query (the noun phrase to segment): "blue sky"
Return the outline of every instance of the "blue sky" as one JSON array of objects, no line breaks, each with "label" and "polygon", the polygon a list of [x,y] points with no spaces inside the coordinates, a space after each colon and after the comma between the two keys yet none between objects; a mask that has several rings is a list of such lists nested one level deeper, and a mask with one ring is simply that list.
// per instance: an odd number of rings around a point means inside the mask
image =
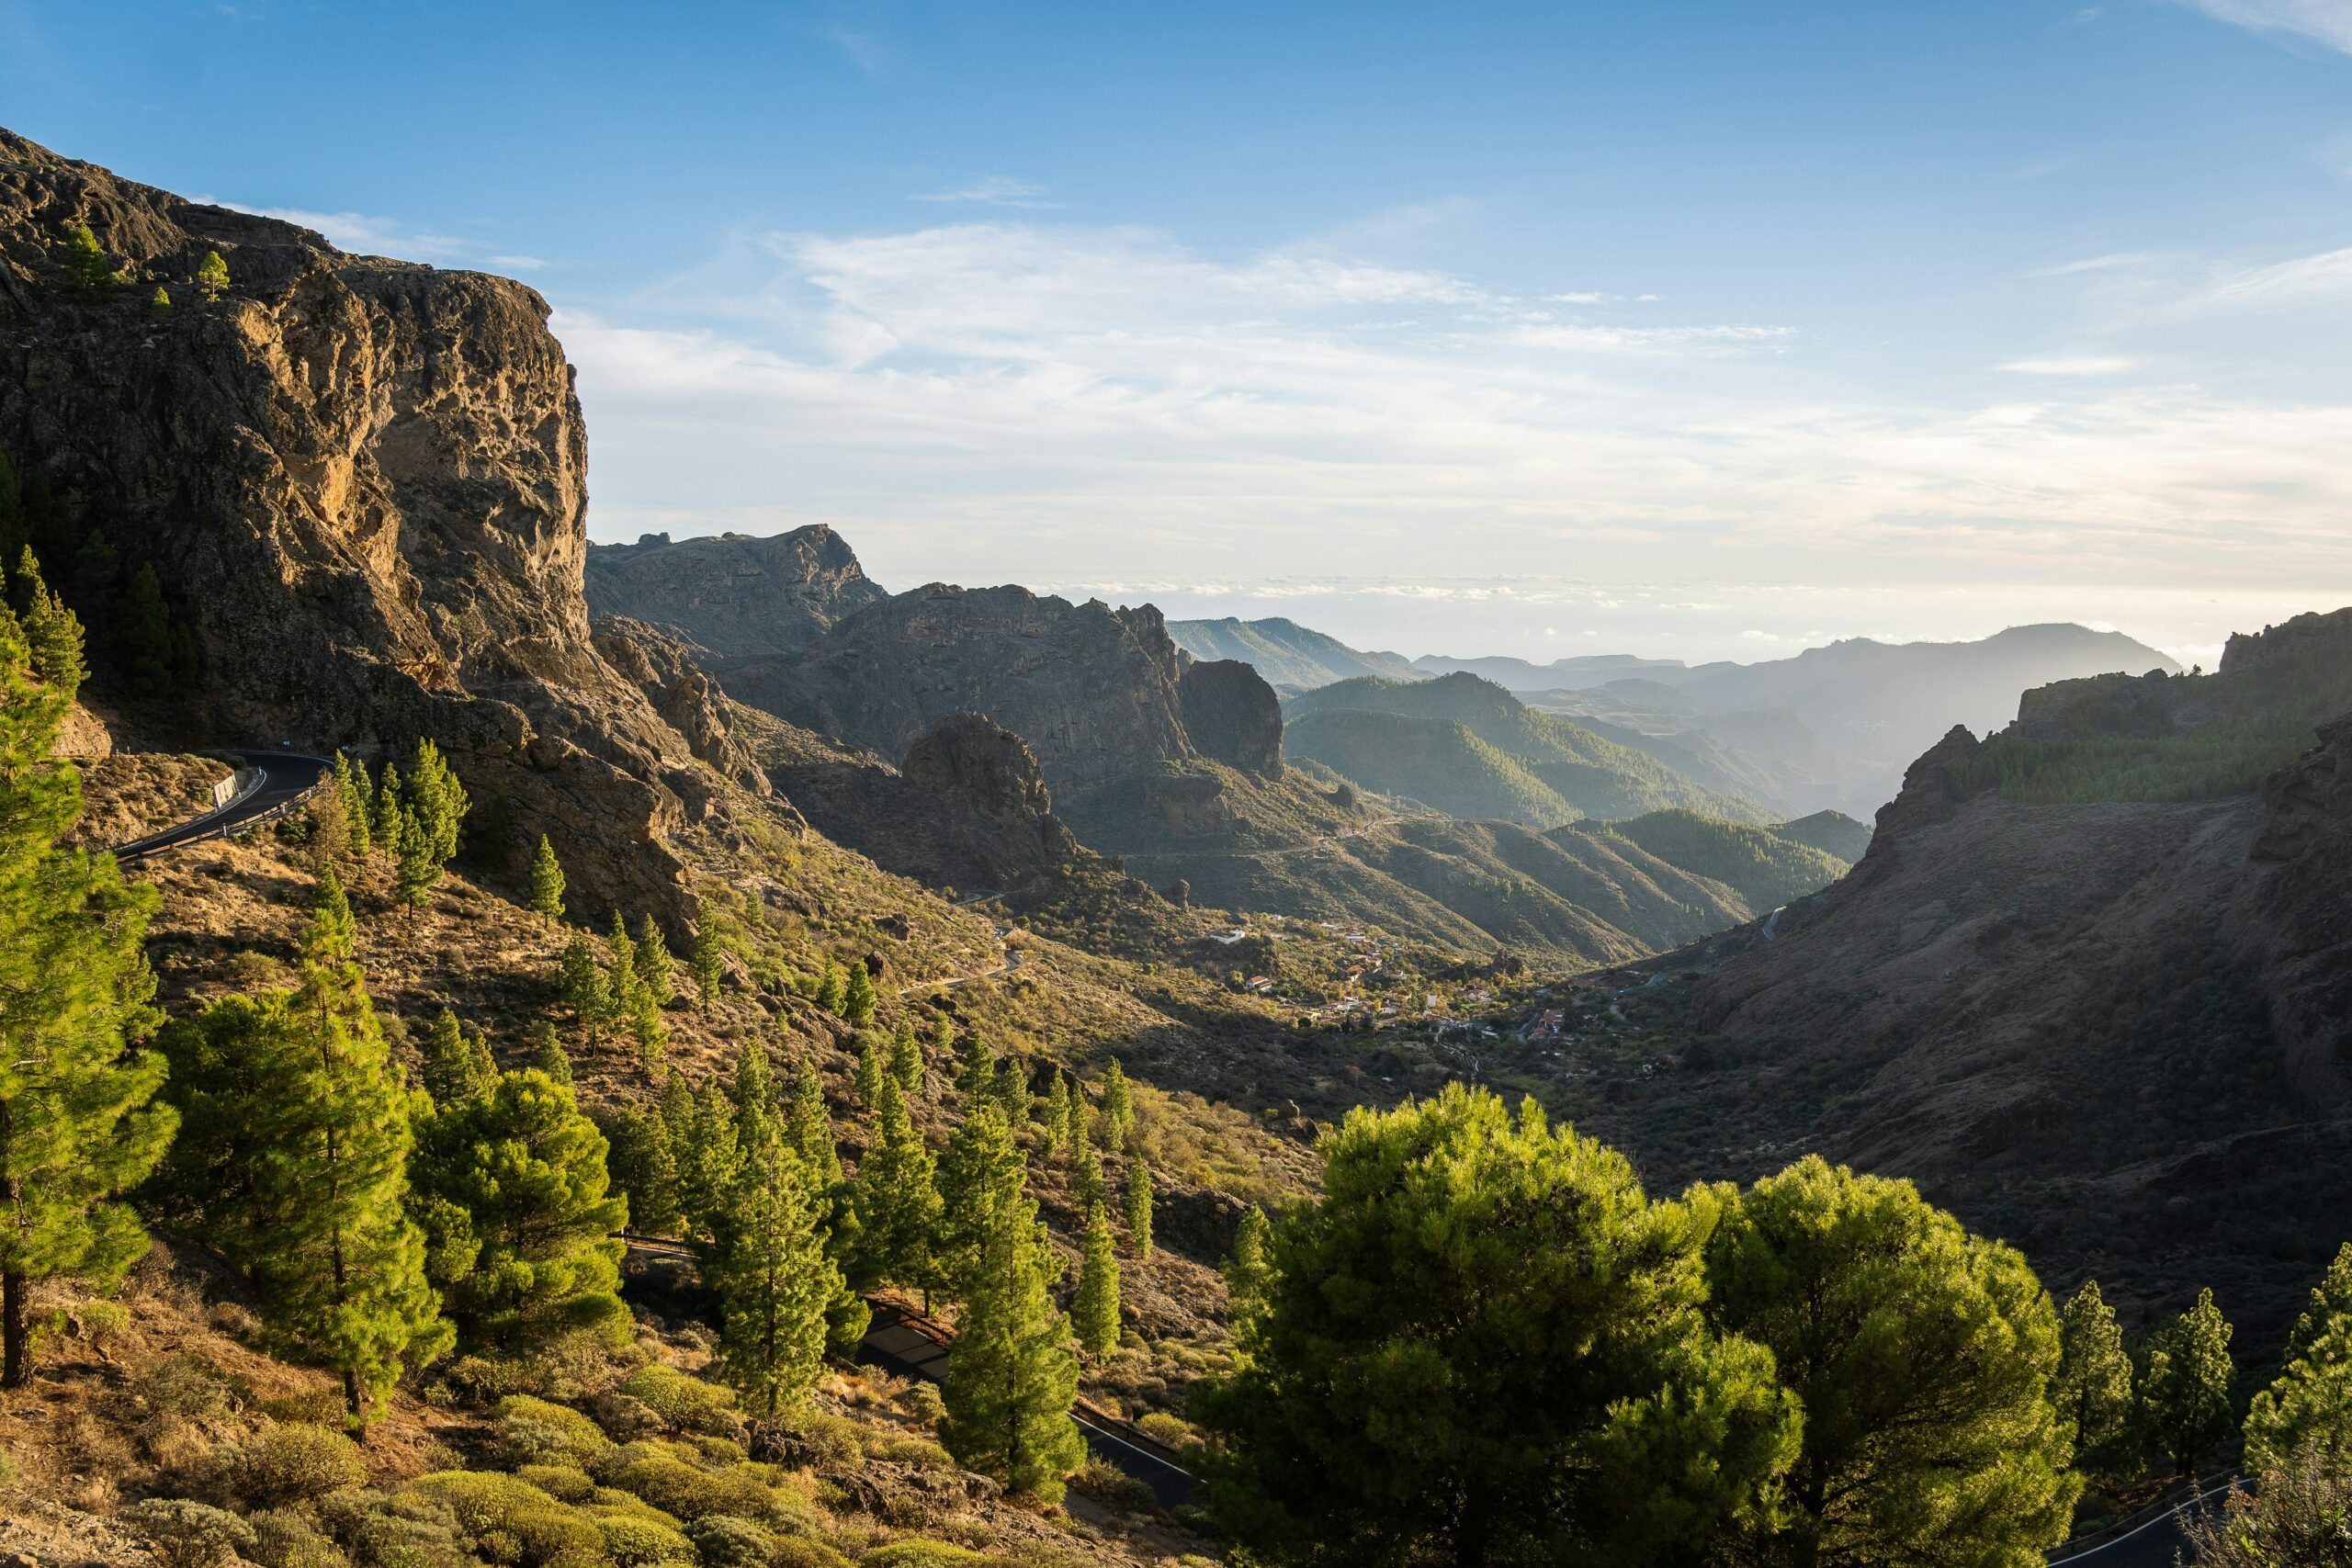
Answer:
[{"label": "blue sky", "polygon": [[1012,581],[1200,613],[1291,614],[1353,640],[1419,650],[1766,657],[1833,636],[1968,636],[2034,618],[2093,620],[2207,660],[2225,634],[2352,595],[2352,0],[2127,0],[2106,4],[1229,6],[153,4],[0,0],[0,124],[153,185],[304,220],[347,247],[514,273],[544,291],[582,377],[596,537],[835,524],[885,583]]}]

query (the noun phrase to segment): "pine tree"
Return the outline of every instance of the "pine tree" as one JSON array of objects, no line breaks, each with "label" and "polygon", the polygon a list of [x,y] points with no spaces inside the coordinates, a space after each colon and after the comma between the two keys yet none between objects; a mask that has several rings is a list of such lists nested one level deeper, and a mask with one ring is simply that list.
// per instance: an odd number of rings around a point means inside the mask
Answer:
[{"label": "pine tree", "polygon": [[1081,1210],[1108,1205],[1108,1187],[1102,1163],[1087,1131],[1084,1116],[1073,1115],[1072,1191]]},{"label": "pine tree", "polygon": [[874,1130],[854,1181],[854,1204],[860,1229],[860,1255],[853,1282],[886,1280],[927,1292],[938,1279],[934,1249],[943,1208],[935,1184],[935,1162],[909,1113],[895,1081],[883,1080]]},{"label": "pine tree", "polygon": [[663,933],[650,913],[642,916],[633,958],[636,969],[655,1008],[665,1007],[675,996],[673,961]]},{"label": "pine tree", "polygon": [[627,1198],[633,1228],[647,1235],[667,1236],[678,1235],[683,1221],[679,1207],[679,1175],[668,1125],[659,1111],[628,1107],[614,1113],[605,1128],[609,1145],[607,1164],[614,1187]]},{"label": "pine tree", "polygon": [[747,1038],[740,1044],[729,1096],[734,1108],[738,1146],[746,1168],[756,1168],[773,1148],[785,1145],[788,1130],[779,1122],[772,1069],[765,1043],[754,1038]]},{"label": "pine tree", "polygon": [[2290,1360],[2309,1356],[2321,1337],[2332,1335],[2342,1323],[2352,1318],[2352,1242],[2344,1243],[2317,1287],[2311,1293],[2306,1310],[2301,1314],[2287,1340],[2286,1358]]},{"label": "pine tree", "polygon": [[1245,1210],[1238,1224],[1233,1247],[1224,1269],[1234,1320],[1238,1323],[1266,1300],[1274,1278],[1272,1224],[1262,1209],[1253,1203]]},{"label": "pine tree", "polygon": [[1124,1190],[1124,1217],[1128,1232],[1131,1249],[1139,1259],[1148,1259],[1153,1254],[1153,1192],[1148,1168],[1140,1157],[1129,1157]]},{"label": "pine tree", "polygon": [[149,308],[152,315],[160,318],[168,316],[173,304],[166,286],[158,285],[149,299]]},{"label": "pine tree", "polygon": [[2233,1331],[2214,1303],[2209,1288],[2190,1310],[2160,1325],[2149,1338],[2142,1399],[2148,1437],[2154,1450],[2171,1460],[2180,1476],[2193,1475],[2199,1459],[2229,1438],[2232,1425],[2230,1392],[2235,1371],[2228,1348]]},{"label": "pine tree", "polygon": [[263,1136],[252,1178],[252,1210],[222,1237],[257,1288],[268,1337],[283,1350],[324,1363],[341,1373],[349,1418],[356,1425],[370,1420],[406,1364],[429,1362],[447,1348],[452,1336],[424,1272],[424,1237],[404,1211],[414,1097],[401,1085],[351,949],[327,919],[319,919],[306,942],[304,976],[296,990],[262,998],[254,1043],[257,1092],[250,1115]]},{"label": "pine tree", "polygon": [[106,1287],[143,1253],[147,1238],[119,1194],[146,1177],[171,1142],[176,1118],[168,1106],[152,1103],[164,1078],[164,1057],[129,1050],[151,1028],[153,980],[141,953],[144,928],[156,901],[151,887],[123,884],[110,857],[54,847],[81,814],[79,774],[52,759],[53,743],[80,675],[79,629],[41,587],[23,620],[0,608],[0,1388],[22,1386],[30,1376],[30,1296],[40,1280],[70,1276]]},{"label": "pine tree", "polygon": [[2330,1474],[2352,1472],[2352,1244],[2345,1244],[2291,1332],[2284,1363],[2273,1383],[2255,1395],[2244,1427],[2249,1462],[2266,1470],[2283,1471],[2312,1463]]},{"label": "pine tree", "polygon": [[609,1191],[606,1138],[579,1109],[572,1090],[539,1071],[503,1074],[484,1091],[445,1106],[424,1122],[410,1168],[419,1195],[446,1201],[467,1215],[480,1248],[469,1269],[444,1283],[449,1312],[477,1341],[504,1345],[547,1340],[565,1331],[594,1330],[616,1344],[625,1342],[628,1314],[617,1297],[623,1245],[612,1235],[628,1223],[628,1202]]},{"label": "pine tree", "polygon": [[391,843],[395,863],[395,889],[398,901],[412,908],[422,907],[429,900],[431,890],[442,876],[443,865],[435,856],[431,831],[421,820],[414,810],[404,807],[399,813]]},{"label": "pine tree", "polygon": [[942,1218],[936,1242],[936,1272],[944,1290],[960,1298],[966,1294],[983,1244],[997,1221],[996,1209],[1022,1195],[1026,1164],[1000,1106],[984,1100],[958,1124],[936,1168],[936,1185],[942,1200]]},{"label": "pine tree", "polygon": [[436,1107],[447,1110],[488,1091],[494,1084],[498,1073],[486,1043],[478,1034],[469,1037],[453,1010],[444,1006],[435,1020],[423,1048],[422,1085]]},{"label": "pine tree", "polygon": [[862,1030],[856,1036],[857,1060],[854,1088],[859,1103],[869,1111],[879,1110],[883,1087],[888,1076],[883,1064],[879,1037],[871,1032]]},{"label": "pine tree", "polygon": [[736,1132],[734,1107],[714,1078],[707,1080],[694,1095],[684,1135],[673,1130],[673,1146],[678,1157],[679,1204],[690,1235],[712,1234],[723,1218],[725,1206],[742,1168]]},{"label": "pine tree", "polygon": [[628,1030],[642,1061],[650,1066],[661,1062],[668,1042],[667,1025],[662,1019],[659,1003],[639,969],[638,944],[631,940],[622,918],[616,912],[608,942],[612,952],[605,976],[612,1016]]},{"label": "pine tree", "polygon": [[559,963],[558,985],[565,1005],[571,1009],[582,1034],[584,1046],[593,1051],[611,1011],[611,999],[605,974],[598,966],[584,937],[576,933],[569,941]]},{"label": "pine tree", "polygon": [[217,251],[209,251],[198,266],[194,278],[195,286],[208,302],[215,301],[229,287],[231,280],[226,264]]},{"label": "pine tree", "polygon": [[2096,1280],[2089,1280],[2065,1306],[2060,1325],[2061,1356],[2052,1392],[2063,1418],[2071,1426],[2076,1466],[2093,1473],[2110,1473],[2130,1467],[2124,1456],[2132,1413],[2132,1370],[2114,1313],[2105,1302]]},{"label": "pine tree", "polygon": [[356,953],[357,939],[356,921],[342,882],[331,866],[320,874],[314,897],[313,917],[314,939],[329,945],[336,951],[350,953]]},{"label": "pine tree", "polygon": [[543,1019],[536,1027],[533,1037],[533,1066],[555,1082],[569,1088],[575,1086],[572,1065],[553,1025]]},{"label": "pine tree", "polygon": [[400,852],[401,815],[401,783],[395,765],[387,759],[377,778],[375,793],[370,806],[369,823],[373,841],[389,856],[397,858]]},{"label": "pine tree", "polygon": [[560,863],[547,836],[543,833],[539,838],[530,866],[531,897],[530,908],[545,923],[553,924],[561,919],[565,911],[564,897],[566,881]]},{"label": "pine tree", "polygon": [[1045,1132],[1045,1151],[1049,1158],[1071,1148],[1072,1109],[1069,1088],[1059,1066],[1051,1067],[1046,1096]]},{"label": "pine tree", "polygon": [[821,1010],[838,1016],[845,1016],[847,976],[842,965],[828,957],[820,973],[812,998]]},{"label": "pine tree", "polygon": [[87,223],[75,225],[69,234],[63,264],[67,285],[72,291],[86,299],[101,299],[109,290],[115,279],[106,255]]},{"label": "pine tree", "polygon": [[1053,1501],[1061,1497],[1065,1476],[1084,1461],[1084,1443],[1069,1414],[1078,1391],[1079,1369],[1068,1323],[1053,1304],[1049,1288],[1063,1268],[1036,1221],[1035,1202],[1019,1196],[1017,1185],[1011,1192],[997,1191],[981,1206],[987,1224],[967,1276],[944,1389],[946,1413],[938,1428],[944,1444],[963,1467],[996,1476],[1013,1491]]},{"label": "pine tree", "polygon": [[371,814],[371,787],[364,763],[355,762],[339,750],[334,757],[334,788],[342,798],[352,853],[364,859],[372,850]]},{"label": "pine tree", "polygon": [[1119,1060],[1114,1056],[1106,1070],[1102,1081],[1101,1113],[1102,1148],[1113,1154],[1123,1153],[1133,1128],[1135,1113],[1131,1088]]},{"label": "pine tree", "polygon": [[142,562],[125,586],[116,608],[114,645],[123,668],[151,695],[163,695],[171,684],[172,636],[171,619],[153,562]]},{"label": "pine tree", "polygon": [[956,1042],[955,1029],[944,1012],[934,1014],[929,1032],[930,1054],[943,1062],[954,1060]]},{"label": "pine tree", "polygon": [[862,962],[849,965],[839,1015],[854,1024],[864,1025],[872,1019],[878,999],[872,975],[866,964]]},{"label": "pine tree", "polygon": [[909,1099],[921,1098],[926,1086],[927,1070],[922,1048],[910,1021],[901,1018],[892,1036],[889,1073]]},{"label": "pine tree", "polygon": [[695,982],[698,1003],[706,1010],[717,1003],[722,983],[725,947],[715,914],[707,911],[696,928],[690,955],[690,966]]},{"label": "pine tree", "polygon": [[1071,1306],[1071,1319],[1078,1340],[1086,1354],[1100,1360],[1117,1347],[1120,1325],[1120,1270],[1108,1216],[1102,1204],[1090,1207],[1083,1240],[1080,1273]]},{"label": "pine tree", "polygon": [[828,1255],[819,1204],[808,1174],[789,1149],[775,1144],[750,1163],[729,1205],[707,1272],[720,1308],[719,1362],[753,1413],[771,1417],[800,1404],[823,1373],[829,1336],[828,1314],[845,1289],[841,1272]]},{"label": "pine tree", "polygon": [[458,853],[462,822],[469,809],[468,795],[431,739],[419,739],[401,798],[423,829],[428,853],[437,867],[446,866]]},{"label": "pine tree", "polygon": [[305,806],[311,829],[308,852],[314,870],[322,874],[351,857],[353,836],[344,792],[339,788],[331,786],[315,794]]},{"label": "pine tree", "polygon": [[821,1194],[842,1180],[842,1169],[822,1084],[813,1061],[804,1059],[797,1071],[789,1119],[789,1140],[815,1190]]},{"label": "pine tree", "polygon": [[[996,1068],[993,1054],[983,1037],[976,1031],[964,1037],[956,1085],[969,1110],[978,1101],[994,1094]],[[940,1022],[945,1026],[944,1016]]]},{"label": "pine tree", "polygon": [[995,1085],[998,1102],[1016,1135],[1026,1133],[1031,1128],[1034,1101],[1028,1074],[1023,1064],[1016,1058],[1010,1056],[999,1062],[996,1071]]}]

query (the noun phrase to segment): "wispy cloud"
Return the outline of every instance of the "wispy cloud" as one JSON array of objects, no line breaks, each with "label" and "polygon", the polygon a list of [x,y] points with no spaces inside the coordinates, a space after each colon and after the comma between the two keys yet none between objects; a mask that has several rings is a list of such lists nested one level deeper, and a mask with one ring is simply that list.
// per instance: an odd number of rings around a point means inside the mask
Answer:
[{"label": "wispy cloud", "polygon": [[2205,296],[2213,303],[2228,305],[2266,304],[2352,292],[2352,246],[2271,264],[2235,268],[2225,273]]},{"label": "wispy cloud", "polygon": [[1046,186],[1001,175],[985,175],[953,189],[912,196],[910,199],[932,203],[975,204],[1018,209],[1041,209],[1058,208],[1061,204],[1046,199],[1048,193]]},{"label": "wispy cloud", "polygon": [[2050,354],[2026,356],[1999,365],[1998,369],[2013,373],[2058,378],[2108,377],[2127,373],[2139,367],[2143,361],[2129,355],[2085,354]]},{"label": "wispy cloud", "polygon": [[2305,39],[2343,52],[2352,53],[2352,6],[2344,0],[2187,0],[2195,9],[2220,20],[2267,33]]},{"label": "wispy cloud", "polygon": [[299,209],[254,206],[204,195],[197,200],[288,222],[315,231],[339,250],[356,254],[376,255],[455,266],[477,266],[503,272],[528,272],[545,269],[551,264],[537,255],[497,252],[489,243],[384,217],[351,211],[327,212]]}]

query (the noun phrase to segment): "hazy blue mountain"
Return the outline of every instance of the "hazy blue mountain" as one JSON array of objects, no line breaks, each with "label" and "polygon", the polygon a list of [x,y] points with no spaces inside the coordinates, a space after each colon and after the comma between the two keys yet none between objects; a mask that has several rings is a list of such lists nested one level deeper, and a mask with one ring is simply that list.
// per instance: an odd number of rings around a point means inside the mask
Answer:
[{"label": "hazy blue mountain", "polygon": [[1234,660],[1250,663],[1270,684],[1305,690],[1363,675],[1410,681],[1422,677],[1413,665],[1398,653],[1357,650],[1331,637],[1281,617],[1248,621],[1230,617],[1214,620],[1170,621],[1166,629],[1178,645],[1198,660]]}]

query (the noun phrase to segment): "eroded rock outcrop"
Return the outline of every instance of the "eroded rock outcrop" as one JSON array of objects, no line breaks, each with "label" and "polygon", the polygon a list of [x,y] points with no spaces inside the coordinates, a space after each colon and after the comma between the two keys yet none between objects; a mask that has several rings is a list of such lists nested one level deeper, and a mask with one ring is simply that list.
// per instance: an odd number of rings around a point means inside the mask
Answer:
[{"label": "eroded rock outcrop", "polygon": [[1230,660],[1193,663],[1179,681],[1180,712],[1188,737],[1201,754],[1254,773],[1272,773],[1281,770],[1283,719],[1278,695],[1252,666],[1245,662]]},{"label": "eroded rock outcrop", "polygon": [[[582,594],[585,437],[571,374],[537,293],[510,280],[345,254],[297,225],[182,200],[0,132],[0,446],[39,475],[77,528],[101,531],[124,560],[153,563],[175,620],[193,628],[200,660],[196,689],[165,704],[101,678],[93,695],[128,708],[149,739],[209,745],[269,738],[312,748],[403,749],[420,735],[435,738],[477,793],[505,792],[513,819],[551,835],[584,904],[665,904],[679,893],[681,865],[662,841],[683,819],[669,777],[697,766],[691,743],[594,647]],[[123,281],[96,299],[68,288],[61,260],[71,230],[86,222]],[[230,286],[211,301],[192,282],[208,253],[226,261]]]},{"label": "eroded rock outcrop", "polygon": [[593,615],[625,616],[662,628],[706,654],[726,659],[797,654],[843,617],[888,596],[865,574],[848,544],[827,525],[815,525],[768,537],[729,533],[672,541],[667,535],[648,535],[632,545],[590,547],[586,563],[585,588]]}]

